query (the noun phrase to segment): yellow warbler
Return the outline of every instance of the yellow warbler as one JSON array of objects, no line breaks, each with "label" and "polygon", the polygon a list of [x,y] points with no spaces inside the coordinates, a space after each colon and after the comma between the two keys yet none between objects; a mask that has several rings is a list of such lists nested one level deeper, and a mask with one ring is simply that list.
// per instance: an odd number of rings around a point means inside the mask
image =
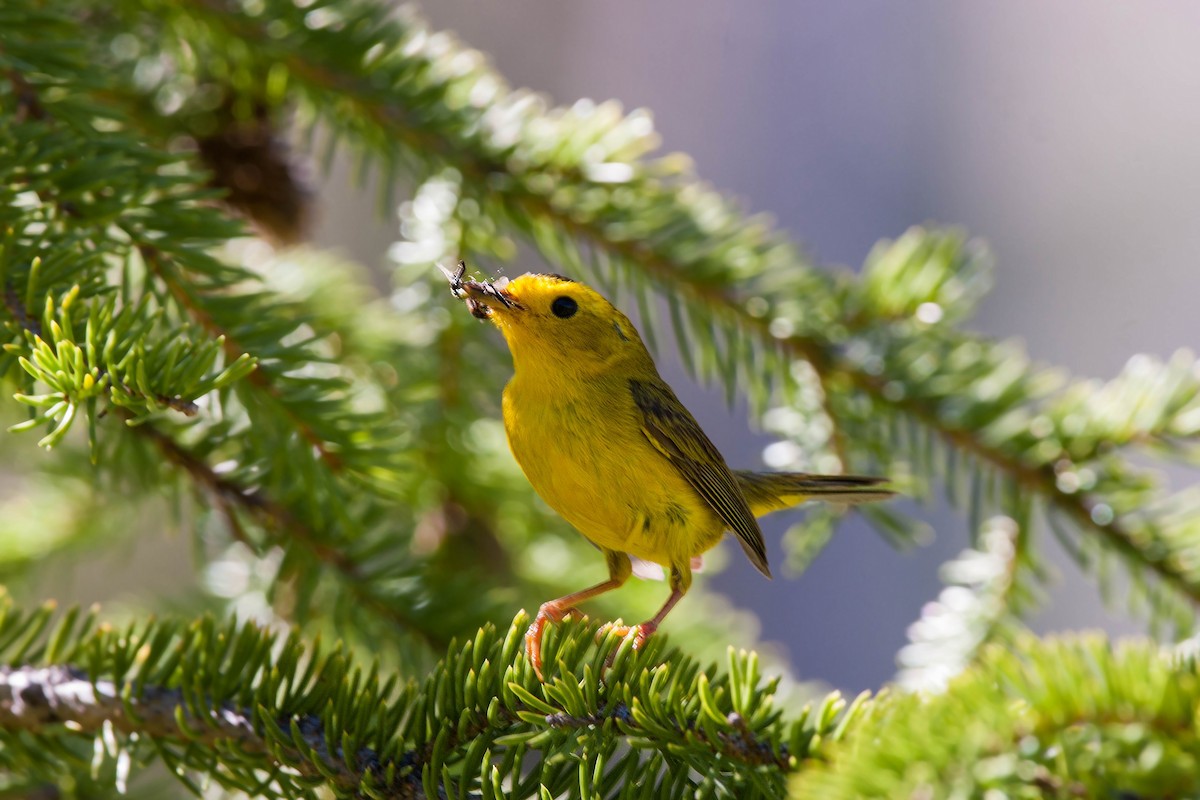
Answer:
[{"label": "yellow warbler", "polygon": [[525,637],[526,653],[537,674],[542,677],[541,640],[548,623],[561,621],[579,603],[622,585],[632,573],[631,556],[669,569],[670,596],[657,614],[639,625],[619,630],[635,636],[634,647],[642,645],[691,586],[693,559],[717,544],[727,530],[733,532],[749,559],[766,577],[771,577],[757,516],[814,498],[844,503],[883,499],[892,495],[877,477],[733,471],[662,377],[630,321],[592,288],[556,274],[527,274],[508,282],[463,281],[464,265],[455,273],[445,271],[455,296],[465,300],[472,314],[497,325],[511,350],[515,373],[503,393],[503,416],[510,448],[535,490],[546,502],[605,554],[609,580],[543,604]]}]

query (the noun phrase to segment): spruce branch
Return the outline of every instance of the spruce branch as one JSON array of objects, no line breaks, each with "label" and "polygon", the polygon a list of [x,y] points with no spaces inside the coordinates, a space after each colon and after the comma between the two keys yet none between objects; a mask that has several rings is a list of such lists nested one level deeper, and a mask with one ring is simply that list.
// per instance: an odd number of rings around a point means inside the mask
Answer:
[{"label": "spruce branch", "polygon": [[[239,756],[284,762],[301,775],[331,784],[337,791],[352,792],[365,781],[368,773],[381,771],[376,755],[369,750],[355,753],[352,760],[345,758],[337,745],[328,742],[320,719],[313,715],[276,721],[280,730],[291,730],[295,744],[281,749],[256,730],[255,712],[227,704],[198,709],[181,690],[144,685],[136,695],[110,680],[91,680],[83,670],[65,666],[0,668],[0,730],[53,736],[53,728],[65,727],[77,735],[100,737],[109,726],[124,734],[135,734],[166,742],[175,741],[215,749],[234,748]],[[376,796],[391,798],[409,798],[423,796],[410,781],[388,788]]]},{"label": "spruce branch", "polygon": [[[216,499],[236,537],[250,539],[243,522],[252,521],[291,555],[307,551],[336,574],[359,624],[362,610],[404,627],[438,650],[449,639],[446,630],[433,621],[422,623],[407,612],[412,600],[384,587],[380,574],[392,568],[389,578],[414,568],[378,554],[395,528],[398,474],[404,469],[395,420],[360,402],[362,387],[343,374],[311,374],[332,362],[319,332],[306,331],[307,318],[262,288],[254,275],[205,255],[203,248],[240,232],[205,205],[204,177],[181,170],[177,158],[166,157],[116,131],[77,127],[79,96],[57,91],[56,102],[14,131],[4,127],[0,144],[24,143],[20,159],[6,149],[0,167],[42,202],[5,206],[19,211],[0,246],[9,337],[4,350],[28,375],[21,401],[42,411],[17,429],[50,423],[54,428],[42,443],[57,444],[78,418],[86,418],[94,459],[101,455],[99,419],[114,407],[127,426]],[[89,157],[106,166],[104,187],[73,184],[64,177],[90,169]],[[30,27],[9,27],[5,45],[46,60],[48,52],[19,39]],[[291,481],[286,473],[316,461],[322,467],[305,482]],[[54,83],[40,74],[19,82],[24,96],[38,97],[37,82]],[[104,197],[118,191],[130,204],[96,211]],[[70,247],[71,236],[83,240],[92,259],[79,259]],[[189,425],[162,417],[163,410],[177,410],[194,417]],[[120,292],[108,285],[114,263],[122,264]],[[80,53],[70,50],[50,67],[65,70]],[[201,415],[193,398],[218,394]],[[44,312],[39,318],[27,311],[45,296]],[[316,600],[310,584],[299,595],[304,604]],[[35,381],[53,390],[37,394]],[[209,464],[224,461],[221,475]],[[224,357],[225,369],[209,372]],[[174,381],[181,391],[162,391]],[[32,76],[38,68],[19,62]]]},{"label": "spruce branch", "polygon": [[[445,635],[414,620],[398,603],[384,601],[342,544],[298,521],[303,516],[267,494],[264,489],[246,490],[236,477],[218,475],[205,461],[152,423],[145,414],[166,407],[195,418],[199,407],[188,397],[148,391],[150,370],[136,363],[113,370],[100,355],[104,332],[96,321],[105,314],[119,320],[122,314],[111,299],[98,317],[95,302],[87,317],[87,343],[73,339],[72,312],[82,292],[77,282],[57,305],[49,302],[41,320],[27,313],[27,301],[12,284],[5,288],[5,306],[20,335],[5,347],[10,354],[20,354],[27,373],[60,391],[37,396],[36,403],[48,411],[32,422],[56,418],[55,443],[68,431],[76,407],[85,405],[95,451],[96,420],[103,412],[94,402],[106,388],[127,428],[147,438],[166,459],[182,469],[201,488],[211,493],[225,512],[234,534],[247,539],[237,511],[245,512],[280,544],[299,544],[341,575],[342,582],[365,608],[411,631],[436,650],[446,645]],[[206,282],[192,281],[193,286],[204,285],[217,299],[202,307],[198,289],[189,288],[180,277],[181,266],[164,247],[171,246],[186,254],[186,240],[168,243],[163,234],[174,230],[168,219],[178,213],[204,216],[169,191],[148,199],[149,212],[136,208],[123,211],[122,229],[151,272],[192,318],[211,334],[213,341],[205,344],[210,364],[220,347],[230,368],[191,391],[192,397],[233,384],[248,373],[256,387],[269,394],[333,473],[339,471],[343,462],[295,409],[316,413],[327,429],[331,424],[354,434],[357,424],[386,436],[387,423],[360,411],[349,424],[335,412],[336,400],[314,401],[310,387],[294,380],[291,395],[280,391],[262,375],[280,379],[275,370],[304,360],[278,346],[263,351],[271,358],[264,368],[251,371],[254,362],[217,322],[222,305],[239,299],[229,291],[237,283],[252,279],[248,273],[231,269],[193,253],[188,263],[207,266]],[[51,130],[67,127],[44,109],[35,119]],[[107,358],[125,365],[144,347],[140,342],[124,350],[129,356]],[[37,98],[35,87],[21,79],[22,98]],[[31,285],[39,272],[40,257],[35,257],[28,271]],[[167,373],[188,358],[168,355]],[[66,368],[78,378],[74,387],[60,377]],[[51,207],[61,207],[57,194],[46,192]],[[270,305],[261,293],[255,297],[261,309]],[[367,449],[342,448],[356,458]],[[377,456],[366,465],[380,472]],[[385,452],[386,442],[375,446],[374,454]],[[139,400],[144,409],[141,414],[130,402]],[[257,320],[242,320],[238,332]],[[333,381],[326,381],[327,388],[341,388]],[[344,441],[344,434],[327,438]]]},{"label": "spruce branch", "polygon": [[1130,529],[1122,520],[1108,513],[1098,513],[1100,507],[1109,508],[1103,499],[1085,491],[1063,491],[1054,460],[1033,464],[1015,455],[1009,449],[983,440],[975,427],[954,424],[927,403],[906,397],[896,398],[888,389],[890,380],[849,367],[825,350],[819,358],[827,359],[824,372],[844,376],[881,405],[890,406],[929,427],[948,445],[989,465],[1010,478],[1023,488],[1044,498],[1080,528],[1102,538],[1119,552],[1146,566],[1167,583],[1195,603],[1200,603],[1200,582],[1197,575],[1185,571],[1174,554],[1157,547],[1149,547],[1144,534]]},{"label": "spruce branch", "polygon": [[1009,797],[1192,796],[1200,787],[1195,770],[1190,766],[1200,749],[1195,709],[1200,699],[1200,681],[1194,659],[1176,657],[1143,640],[1112,645],[1100,636],[1063,637],[1040,641],[1021,635],[1007,644],[988,647],[980,660],[936,696],[891,694],[876,702],[871,723],[857,727],[830,757],[797,775],[791,789],[794,798],[930,797],[983,796],[990,792]]},{"label": "spruce branch", "polygon": [[[179,274],[179,268],[154,247],[144,243],[137,243],[138,251],[155,276],[163,282],[171,296],[203,329],[222,342],[227,358],[234,361],[246,352],[212,316],[197,302],[193,292]],[[311,422],[300,417],[295,409],[289,405],[269,377],[271,369],[258,368],[247,376],[249,382],[280,402],[280,406],[288,419],[296,428],[301,437],[313,447],[332,472],[339,472],[343,466],[342,461],[325,440],[317,434]]]},{"label": "spruce branch", "polygon": [[448,642],[443,632],[432,629],[407,613],[399,604],[387,601],[376,595],[360,564],[343,551],[329,544],[285,507],[268,497],[260,490],[247,490],[225,476],[219,474],[203,460],[150,423],[131,429],[139,435],[149,440],[168,462],[179,468],[200,488],[211,494],[222,511],[231,530],[244,542],[251,543],[241,520],[243,514],[247,515],[280,546],[298,544],[313,554],[318,561],[332,568],[350,593],[369,610],[414,635],[434,650],[444,648]]},{"label": "spruce branch", "polygon": [[[186,625],[163,620],[115,632],[71,611],[55,625],[49,608],[27,615],[6,604],[0,621],[0,695],[0,743],[30,736],[50,747],[81,739],[104,740],[112,756],[141,763],[147,739],[176,774],[200,770],[226,786],[264,794],[308,796],[320,784],[338,796],[388,798],[454,796],[468,790],[514,797],[609,795],[626,780],[715,797],[782,796],[784,776],[840,739],[863,712],[865,697],[849,707],[835,695],[786,723],[770,705],[775,683],[760,681],[753,655],[730,653],[728,674],[704,670],[681,654],[656,645],[638,653],[612,636],[597,650],[594,626],[569,625],[555,632],[551,646],[559,672],[550,683],[542,684],[518,655],[527,617],[521,614],[504,634],[487,628],[462,646],[454,646],[424,684],[400,685],[336,649],[328,653],[249,625],[216,625],[208,618]],[[597,679],[608,648],[618,646],[617,659],[602,681]],[[542,762],[531,768],[522,756],[538,752]],[[111,730],[128,738],[112,742]]]},{"label": "spruce branch", "polygon": [[977,548],[968,549],[941,567],[940,576],[946,586],[936,599],[922,609],[920,619],[910,626],[908,632],[909,643],[898,652],[896,659],[899,669],[895,682],[904,689],[933,692],[944,690],[947,683],[971,664],[988,645],[1010,641],[1019,628],[1014,622],[1021,612],[1020,603],[1012,598],[1018,588],[1015,579],[1018,566],[1020,532],[1008,517],[996,517],[985,522]]},{"label": "spruce branch", "polygon": [[[94,384],[110,383],[126,396],[137,398],[177,411],[187,416],[195,416],[198,412],[198,407],[194,401],[178,395],[172,396],[147,392],[113,377],[105,367],[96,367],[92,373]],[[30,353],[47,344],[42,338],[43,328],[39,321],[30,317],[25,309],[23,301],[14,288],[10,287],[5,291],[5,306],[18,328],[26,333],[30,341]],[[234,355],[231,360],[235,362],[241,357],[240,353]],[[66,399],[65,393],[55,396],[61,400]]]}]

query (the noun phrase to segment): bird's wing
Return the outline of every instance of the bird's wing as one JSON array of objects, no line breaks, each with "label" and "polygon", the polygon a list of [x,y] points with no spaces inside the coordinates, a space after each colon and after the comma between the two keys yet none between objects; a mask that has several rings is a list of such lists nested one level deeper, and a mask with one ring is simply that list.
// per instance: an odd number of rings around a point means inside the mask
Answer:
[{"label": "bird's wing", "polygon": [[770,577],[765,547],[759,526],[724,459],[695,420],[666,384],[660,381],[631,380],[629,385],[635,404],[641,413],[643,432],[656,449],[664,455],[736,536],[750,560],[762,573]]}]

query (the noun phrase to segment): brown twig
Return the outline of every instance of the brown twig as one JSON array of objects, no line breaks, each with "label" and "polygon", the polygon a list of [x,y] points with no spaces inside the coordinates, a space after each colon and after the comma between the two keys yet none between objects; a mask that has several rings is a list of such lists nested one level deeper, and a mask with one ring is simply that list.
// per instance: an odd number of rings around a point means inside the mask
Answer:
[{"label": "brown twig", "polygon": [[10,286],[5,288],[5,306],[20,328],[40,338],[42,332],[40,322],[28,316],[24,303],[20,295],[14,287]]},{"label": "brown twig", "polygon": [[35,88],[29,83],[21,73],[13,67],[6,71],[6,76],[13,89],[17,104],[15,119],[18,124],[28,119],[43,120],[48,116]]},{"label": "brown twig", "polygon": [[[693,721],[673,721],[673,726],[678,734],[691,737],[709,748],[721,757],[754,766],[772,766],[785,773],[790,772],[793,766],[785,747],[779,753],[767,742],[761,739],[752,731],[739,714],[732,712],[727,718],[733,732],[718,731],[711,735]],[[582,716],[574,716],[566,712],[548,715],[545,720],[550,727],[558,729],[575,729],[599,726],[609,720],[615,720],[626,729],[637,727],[629,708],[623,703],[617,703],[610,709],[602,709],[599,713]]]}]

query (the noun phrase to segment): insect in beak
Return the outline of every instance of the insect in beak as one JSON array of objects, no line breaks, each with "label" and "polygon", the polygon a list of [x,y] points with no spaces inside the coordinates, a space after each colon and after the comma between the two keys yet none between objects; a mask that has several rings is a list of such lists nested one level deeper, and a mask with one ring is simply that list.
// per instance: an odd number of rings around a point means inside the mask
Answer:
[{"label": "insect in beak", "polygon": [[459,261],[455,271],[451,272],[439,264],[438,268],[447,279],[453,296],[466,302],[470,313],[478,319],[488,319],[494,310],[488,301],[500,304],[507,309],[520,309],[524,308],[505,290],[509,279],[503,277],[495,281],[487,281],[463,280],[466,273],[465,261]]}]

